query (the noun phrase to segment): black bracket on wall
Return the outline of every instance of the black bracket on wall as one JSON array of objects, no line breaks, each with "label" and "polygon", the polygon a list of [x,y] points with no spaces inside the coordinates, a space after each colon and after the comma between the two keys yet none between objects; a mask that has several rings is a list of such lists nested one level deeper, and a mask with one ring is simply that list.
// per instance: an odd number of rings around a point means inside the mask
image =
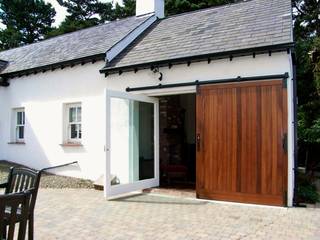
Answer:
[{"label": "black bracket on wall", "polygon": [[287,88],[287,84],[289,83],[287,83],[289,76],[289,74],[287,73],[285,73],[283,79],[283,88]]},{"label": "black bracket on wall", "polygon": [[1,77],[0,78],[0,86],[3,87],[8,87],[10,84],[7,80]]}]

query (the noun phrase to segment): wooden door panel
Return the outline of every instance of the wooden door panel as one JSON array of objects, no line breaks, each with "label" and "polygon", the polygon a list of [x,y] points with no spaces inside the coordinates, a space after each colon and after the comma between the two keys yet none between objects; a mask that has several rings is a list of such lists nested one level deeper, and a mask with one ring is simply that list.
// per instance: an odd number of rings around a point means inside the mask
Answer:
[{"label": "wooden door panel", "polygon": [[[201,156],[197,162],[198,175],[198,179],[197,183],[200,188],[207,189],[211,191],[224,191],[222,190],[232,191],[236,191],[236,149],[230,151],[230,147],[236,146],[237,139],[236,136],[237,122],[236,113],[236,97],[233,89],[214,90],[208,92],[209,97],[200,97],[198,100],[198,106],[201,106],[206,109],[206,112],[197,113],[198,128],[205,128],[201,135]],[[211,176],[211,181],[206,181],[206,176]],[[211,161],[212,156],[215,159],[220,159],[220,161]],[[225,123],[226,124],[231,127],[228,128],[224,127]],[[204,127],[210,124],[210,128],[206,128]]]},{"label": "wooden door panel", "polygon": [[197,145],[197,193],[199,197],[223,200],[278,205],[284,205],[283,198],[286,189],[287,155],[283,150],[282,139],[287,130],[287,109],[286,91],[282,86],[281,80],[244,83],[211,85],[200,87],[197,96],[197,134],[201,137]]}]

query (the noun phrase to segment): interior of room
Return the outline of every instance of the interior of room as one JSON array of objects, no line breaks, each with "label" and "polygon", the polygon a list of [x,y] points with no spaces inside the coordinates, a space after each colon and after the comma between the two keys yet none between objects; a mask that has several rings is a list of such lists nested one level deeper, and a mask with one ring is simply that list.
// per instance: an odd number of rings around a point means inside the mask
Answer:
[{"label": "interior of room", "polygon": [[178,95],[163,96],[159,98],[159,107],[160,111],[159,116],[160,150],[160,187],[164,188],[183,189],[195,189],[196,175],[196,147],[195,143],[196,127],[196,103],[195,94],[184,94]]}]

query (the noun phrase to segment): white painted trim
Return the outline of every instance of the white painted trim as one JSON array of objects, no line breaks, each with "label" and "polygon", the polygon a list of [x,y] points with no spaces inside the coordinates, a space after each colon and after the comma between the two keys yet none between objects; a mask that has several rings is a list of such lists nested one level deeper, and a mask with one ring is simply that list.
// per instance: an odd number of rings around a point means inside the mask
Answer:
[{"label": "white painted trim", "polygon": [[[21,108],[13,108],[12,111],[11,132],[12,130],[11,137],[11,142],[24,142],[25,140],[26,119],[25,109],[24,107],[19,107]],[[24,123],[18,124],[17,119],[18,121],[18,117],[17,115],[19,112],[22,113],[22,122]],[[17,129],[20,127],[24,127],[23,132],[23,138],[19,138],[19,132],[21,132]]]},{"label": "white painted trim", "polygon": [[149,96],[155,97],[160,96],[176,95],[189,94],[196,93],[196,86],[190,86],[186,87],[178,87],[169,89],[161,89],[147,90],[143,91],[143,93]]},{"label": "white painted trim", "polygon": [[[69,130],[70,125],[69,118],[69,112],[70,108],[75,107],[80,107],[82,113],[82,102],[71,102],[69,103],[64,103],[63,106],[63,135],[62,143],[81,143],[82,141],[82,137],[80,138],[71,139],[70,132],[70,128]],[[78,125],[79,123],[82,127],[82,119],[80,122],[77,122]],[[83,136],[83,132],[81,135]],[[76,123],[75,121],[74,123]]]},{"label": "white painted trim", "polygon": [[294,103],[293,86],[293,69],[292,58],[291,53],[287,55],[289,55],[290,69],[289,77],[287,80],[287,88],[288,110],[288,172],[287,199],[287,203],[288,207],[292,207],[293,205],[294,187],[294,157],[295,159],[294,152],[294,108],[293,101]]},{"label": "white painted trim", "polygon": [[[109,199],[109,198],[114,196],[153,187],[159,186],[160,177],[159,168],[159,100],[156,98],[152,98],[141,94],[137,95],[132,94],[128,93],[109,90],[105,90],[106,102],[106,160],[105,171],[104,192],[104,196]],[[111,137],[110,133],[111,127],[111,120],[110,118],[111,114],[111,110],[110,101],[111,97],[114,97],[139,101],[143,102],[154,103],[154,167],[154,178],[150,179],[143,180],[132,183],[112,186],[111,183],[110,173],[111,165],[110,167],[111,155]]]},{"label": "white painted trim", "polygon": [[110,151],[111,141],[110,131],[111,127],[111,121],[110,117],[111,113],[111,107],[110,109],[111,101],[109,95],[109,91],[107,90],[105,91],[106,113],[106,129],[105,134],[106,132],[106,140],[105,151],[106,155],[105,168],[104,180],[105,178],[104,185],[104,197],[107,198],[109,194],[110,183],[111,181],[109,172],[110,172],[111,167],[110,163],[111,155]]},{"label": "white painted trim", "polygon": [[107,93],[107,97],[113,97],[122,98],[139,101],[151,103],[158,103],[158,99],[149,97],[143,94],[135,94],[124,92],[109,90],[107,90],[106,93]]},{"label": "white painted trim", "polygon": [[157,17],[161,19],[163,19],[165,16],[165,1],[163,0],[156,0],[155,3],[155,11],[156,17]]},{"label": "white painted trim", "polygon": [[108,199],[115,196],[133,192],[149,188],[158,186],[159,184],[159,183],[158,179],[154,178],[153,179],[149,179],[140,181],[133,183],[110,186],[112,187],[107,191],[106,195]]},{"label": "white painted trim", "polygon": [[110,118],[107,116],[110,116],[110,100],[108,97],[108,92],[107,87],[104,92],[104,107],[105,111],[104,118],[104,122],[106,123],[105,128],[105,133],[104,138],[106,142],[105,141],[104,149],[105,153],[104,176],[104,197],[107,198],[107,192],[106,187],[107,189],[107,183],[110,183],[110,179],[109,174],[107,174],[110,168],[109,160],[110,158],[110,153],[108,147],[109,145],[110,147],[110,138],[108,134],[109,130],[111,126],[110,123]]},{"label": "white painted trim", "polygon": [[153,15],[146,20],[136,28],[128,34],[121,40],[111,47],[106,53],[106,61],[107,63],[110,62],[119,54],[126,48],[127,48],[129,44],[130,44],[136,39],[152,24],[157,20],[157,16]]}]

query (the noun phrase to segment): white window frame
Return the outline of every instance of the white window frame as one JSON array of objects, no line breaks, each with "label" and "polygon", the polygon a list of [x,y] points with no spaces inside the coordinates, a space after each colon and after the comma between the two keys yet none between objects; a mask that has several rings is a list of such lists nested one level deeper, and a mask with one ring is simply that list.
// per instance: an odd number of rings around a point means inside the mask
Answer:
[{"label": "white window frame", "polygon": [[[65,124],[64,125],[64,143],[81,143],[82,139],[82,105],[81,103],[67,103],[65,104],[65,108],[64,115],[65,115],[64,119]],[[81,131],[77,131],[77,137],[75,138],[71,138],[71,126],[74,125],[80,125],[80,127]],[[71,122],[70,121],[70,109],[72,108],[76,108],[76,121]],[[79,107],[81,110],[81,117],[80,121],[77,121],[78,119],[78,111]],[[80,133],[81,132],[81,137],[80,135],[79,137]]]},{"label": "white window frame", "polygon": [[[25,108],[16,108],[14,109],[13,110],[13,117],[12,139],[15,142],[19,143],[23,143],[25,140]],[[22,113],[22,122],[20,123],[18,123],[18,114],[21,113]],[[23,138],[20,138],[20,130],[22,126],[23,128]]]}]

